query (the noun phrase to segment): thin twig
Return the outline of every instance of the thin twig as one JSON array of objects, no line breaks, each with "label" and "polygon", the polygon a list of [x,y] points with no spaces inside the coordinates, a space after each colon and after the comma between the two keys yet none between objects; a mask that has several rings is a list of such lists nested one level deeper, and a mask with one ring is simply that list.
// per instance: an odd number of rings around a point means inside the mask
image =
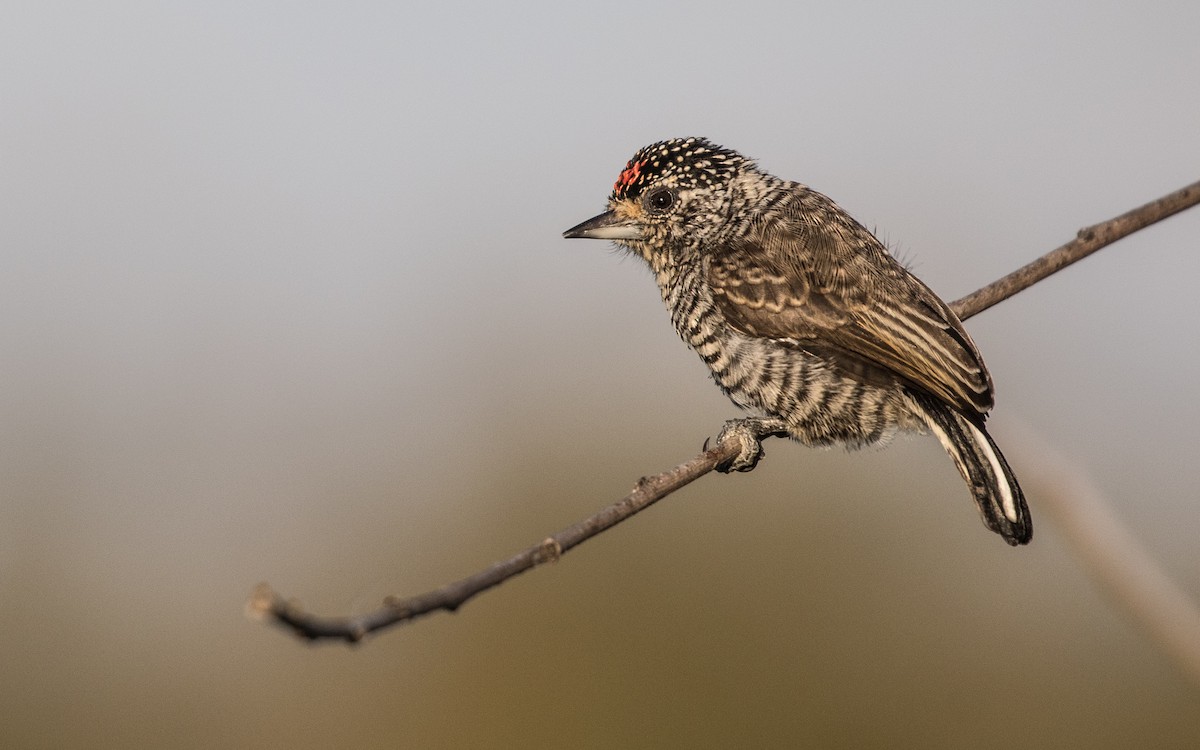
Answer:
[{"label": "thin twig", "polygon": [[1104,247],[1126,236],[1177,213],[1200,203],[1200,181],[1183,188],[1114,218],[1080,230],[1076,238],[1019,269],[949,305],[963,321],[1008,298]]},{"label": "thin twig", "polygon": [[[423,594],[407,598],[388,597],[380,609],[357,617],[321,617],[306,612],[296,603],[285,600],[264,583],[257,587],[248,604],[248,611],[255,616],[269,616],[302,637],[313,640],[330,638],[356,642],[374,631],[439,610],[453,611],[470,598],[544,562],[556,561],[563,553],[637,513],[738,455],[742,444],[730,436],[690,460],[668,471],[640,479],[631,492],[619,501],[535,545],[468,577]],[[760,439],[772,433],[764,432]]]},{"label": "thin twig", "polygon": [[1084,470],[1057,453],[1049,443],[1026,426],[1011,430],[1019,439],[1012,443],[1015,456],[1029,485],[1035,487],[1040,509],[1053,518],[1054,524],[1089,574],[1108,590],[1113,599],[1150,633],[1153,639],[1194,682],[1200,685],[1200,608],[1165,572],[1115,515],[1100,490]]},{"label": "thin twig", "polygon": [[[308,613],[297,603],[281,596],[264,583],[257,586],[247,605],[249,614],[276,622],[308,640],[336,639],[354,643],[375,632],[438,610],[454,611],[474,596],[544,562],[555,560],[563,553],[633,515],[739,455],[743,445],[732,434],[690,460],[670,470],[641,479],[627,496],[588,518],[528,548],[473,575],[420,595],[406,598],[389,597],[379,609],[357,617],[325,617]],[[1130,212],[1080,231],[1075,239],[1009,275],[950,305],[964,320],[1119,239],[1200,202],[1200,181]],[[764,430],[757,435],[759,441],[775,433]]]}]

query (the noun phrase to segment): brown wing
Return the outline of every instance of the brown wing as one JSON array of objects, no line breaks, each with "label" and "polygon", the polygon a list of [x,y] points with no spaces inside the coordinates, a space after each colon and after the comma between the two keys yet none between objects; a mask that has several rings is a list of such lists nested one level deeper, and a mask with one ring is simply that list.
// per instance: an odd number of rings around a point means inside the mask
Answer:
[{"label": "brown wing", "polygon": [[870,382],[890,381],[897,377],[951,404],[983,415],[992,407],[992,385],[979,353],[957,317],[936,295],[892,258],[880,241],[821,194],[799,187],[792,204],[781,209],[775,219],[754,225],[744,238],[733,242],[709,259],[708,278],[718,307],[734,327],[752,336],[792,340],[809,352],[831,359],[848,371]]}]

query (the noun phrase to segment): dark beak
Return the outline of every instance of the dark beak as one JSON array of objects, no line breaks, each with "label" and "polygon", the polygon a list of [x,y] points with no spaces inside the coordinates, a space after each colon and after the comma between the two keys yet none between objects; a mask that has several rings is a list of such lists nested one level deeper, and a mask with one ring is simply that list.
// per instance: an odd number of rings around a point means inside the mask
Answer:
[{"label": "dark beak", "polygon": [[608,211],[579,224],[564,232],[563,237],[568,238],[583,238],[617,240],[637,240],[642,238],[642,227],[638,222],[619,218],[613,211]]}]

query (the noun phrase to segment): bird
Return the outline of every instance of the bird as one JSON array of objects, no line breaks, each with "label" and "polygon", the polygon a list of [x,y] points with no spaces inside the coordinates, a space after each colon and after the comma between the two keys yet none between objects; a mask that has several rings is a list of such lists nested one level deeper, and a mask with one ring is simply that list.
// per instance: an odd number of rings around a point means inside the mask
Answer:
[{"label": "bird", "polygon": [[934,433],[966,482],[986,527],[1015,547],[1031,541],[1032,520],[1018,480],[984,424],[995,398],[992,379],[974,342],[950,307],[901,263],[878,238],[827,196],[798,182],[778,178],[761,169],[755,160],[698,136],[659,141],[638,150],[617,177],[604,212],[565,231],[563,237],[609,240],[648,263],[677,333],[710,369],[714,381],[735,404],[756,416],[727,424],[743,442],[744,451],[721,470],[751,470],[759,459],[758,436],[775,433],[811,446],[842,445],[855,448],[884,441],[897,432]]}]

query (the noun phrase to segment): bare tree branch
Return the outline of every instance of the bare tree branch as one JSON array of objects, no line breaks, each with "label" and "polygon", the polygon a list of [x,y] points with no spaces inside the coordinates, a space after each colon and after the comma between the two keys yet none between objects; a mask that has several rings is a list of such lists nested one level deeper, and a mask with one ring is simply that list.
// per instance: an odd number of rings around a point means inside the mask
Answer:
[{"label": "bare tree branch", "polygon": [[[333,639],[356,643],[369,634],[438,610],[454,611],[472,597],[542,563],[555,560],[565,552],[626,519],[739,455],[744,447],[738,435],[731,433],[692,459],[662,473],[642,478],[628,495],[599,512],[522,551],[475,574],[420,595],[405,598],[389,597],[378,610],[354,617],[325,617],[306,612],[298,603],[284,598],[264,583],[257,586],[246,607],[251,615],[273,621],[310,640]],[[1120,238],[1200,202],[1200,181],[1122,215],[1080,231],[1075,239],[1009,275],[950,305],[963,320],[1009,297]],[[760,423],[756,436],[759,441],[777,433],[766,423]]]},{"label": "bare tree branch", "polygon": [[[439,610],[453,611],[470,598],[544,562],[555,561],[565,552],[646,508],[738,455],[742,448],[741,443],[732,435],[688,461],[666,472],[640,479],[630,493],[620,500],[595,514],[522,551],[475,574],[423,594],[407,598],[389,597],[378,610],[356,617],[321,617],[304,612],[297,604],[283,599],[264,583],[256,588],[248,604],[248,611],[254,616],[269,616],[302,637],[310,639],[332,638],[355,642],[374,631]],[[759,438],[772,434],[765,431]]]},{"label": "bare tree branch", "polygon": [[963,321],[1031,286],[1049,276],[1128,235],[1195,205],[1200,202],[1200,181],[1183,188],[1114,218],[1080,230],[1076,238],[1002,278],[950,304],[951,308]]}]

